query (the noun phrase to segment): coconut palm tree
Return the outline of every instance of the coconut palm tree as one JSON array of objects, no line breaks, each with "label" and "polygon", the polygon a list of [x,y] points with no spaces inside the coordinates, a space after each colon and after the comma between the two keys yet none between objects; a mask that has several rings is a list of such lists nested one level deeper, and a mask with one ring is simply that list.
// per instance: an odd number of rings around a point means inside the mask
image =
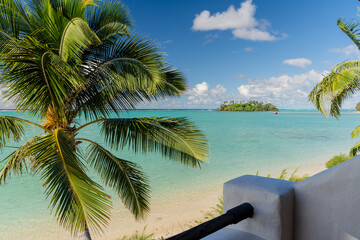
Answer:
[{"label": "coconut palm tree", "polygon": [[[324,116],[333,116],[337,118],[340,116],[340,110],[344,100],[360,90],[360,60],[353,60],[340,63],[326,76],[314,88],[309,95],[309,99]],[[337,24],[342,31],[353,41],[360,51],[360,33],[359,22],[353,19],[349,20],[346,20],[339,18]],[[360,150],[360,141],[350,150],[350,155],[355,156]],[[360,125],[351,133],[351,139],[360,136]]]},{"label": "coconut palm tree", "polygon": [[[120,118],[123,111],[135,108],[138,103],[159,99],[169,96],[178,96],[186,90],[185,78],[179,71],[168,65],[155,43],[142,36],[134,34],[130,30],[132,23],[127,8],[118,1],[68,0],[0,0],[0,84],[6,91],[4,97],[15,104],[18,111],[28,113],[36,121],[10,116],[0,116],[0,148],[5,148],[10,141],[19,141],[25,137],[29,140],[3,160],[0,176],[0,184],[4,184],[11,175],[20,174],[27,170],[42,177],[46,193],[46,197],[50,199],[50,207],[60,224],[74,234],[85,233],[84,237],[90,240],[90,232],[100,233],[109,222],[112,203],[109,195],[105,192],[103,187],[88,175],[88,171],[92,169],[97,173],[103,185],[113,189],[126,207],[138,218],[143,218],[149,210],[149,186],[148,179],[137,164],[123,159],[113,154],[110,150],[131,149],[135,152],[158,152],[169,159],[191,167],[199,167],[208,156],[208,146],[205,136],[190,122],[185,118]],[[90,139],[77,137],[80,131],[93,124],[99,124],[106,147]],[[29,137],[26,130],[30,127],[42,129],[43,135]],[[76,120],[81,118],[87,122],[83,125],[79,125]],[[86,151],[80,151],[83,144],[87,146]]]}]

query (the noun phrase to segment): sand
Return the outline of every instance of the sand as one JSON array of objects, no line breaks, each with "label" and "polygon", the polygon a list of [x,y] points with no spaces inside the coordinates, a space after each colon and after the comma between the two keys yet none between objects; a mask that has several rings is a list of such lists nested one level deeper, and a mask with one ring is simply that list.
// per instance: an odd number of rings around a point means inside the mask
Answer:
[{"label": "sand", "polygon": [[[140,222],[136,221],[129,211],[120,205],[119,201],[116,202],[109,227],[106,230],[101,236],[92,236],[96,240],[113,240],[120,239],[125,235],[132,235],[137,230],[142,232],[146,225],[146,233],[154,233],[154,238],[158,239],[162,236],[166,238],[188,229],[190,225],[197,225],[195,221],[204,219],[205,213],[213,208],[219,202],[219,198],[222,194],[222,182],[212,184],[212,187],[194,191],[189,190],[188,192],[173,196],[158,198],[154,198],[151,203],[151,210],[146,220]],[[54,218],[50,220],[43,220],[29,224],[29,226],[25,226],[21,229],[16,226],[16,230],[9,226],[8,232],[0,234],[0,240],[19,239],[44,240],[50,239],[55,240],[78,239],[73,237],[66,231],[59,226]],[[298,167],[296,175],[298,176],[307,175],[311,176],[321,171],[325,170],[325,162],[312,163],[314,164],[287,167],[288,178]],[[260,171],[261,175],[266,175],[270,173],[272,177],[279,177],[284,168],[269,172],[265,168]]]},{"label": "sand", "polygon": [[[167,237],[171,236],[188,229],[190,225],[197,225],[195,221],[204,219],[204,215],[219,203],[219,198],[222,194],[222,184],[218,184],[211,188],[202,191],[192,192],[179,196],[174,196],[167,199],[154,201],[151,207],[151,211],[146,221],[140,222],[136,222],[130,213],[125,208],[114,212],[114,217],[105,235],[94,238],[107,240],[120,239],[125,234],[129,236],[137,230],[142,232],[146,225],[146,233],[155,233],[154,238]],[[299,176],[307,175],[311,176],[326,169],[324,162],[314,163],[315,164],[304,165],[297,167],[287,167],[288,178],[297,168],[296,175]],[[283,169],[279,169],[270,173],[272,177],[279,177]]]}]

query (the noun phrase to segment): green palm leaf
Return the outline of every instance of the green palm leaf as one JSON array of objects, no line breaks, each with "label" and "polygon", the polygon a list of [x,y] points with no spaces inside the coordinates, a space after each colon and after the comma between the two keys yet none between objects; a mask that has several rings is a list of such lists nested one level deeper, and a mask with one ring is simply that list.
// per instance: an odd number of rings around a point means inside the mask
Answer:
[{"label": "green palm leaf", "polygon": [[360,90],[360,61],[347,61],[337,65],[328,76],[324,77],[324,79],[316,85],[309,95],[309,100],[314,103],[317,109],[322,112],[325,116],[330,115],[337,117],[340,115],[340,109],[344,100],[351,96],[355,92]]},{"label": "green palm leaf", "polygon": [[139,166],[131,162],[118,158],[98,144],[92,141],[85,139],[76,139],[79,141],[86,141],[90,143],[87,149],[87,160],[92,167],[98,172],[101,178],[105,183],[108,186],[115,190],[125,206],[134,214],[137,219],[144,217],[149,210],[150,191],[148,178],[143,174]]},{"label": "green palm leaf", "polygon": [[360,126],[358,126],[358,127],[354,129],[351,135],[351,137],[352,139],[358,137],[360,134]]},{"label": "green palm leaf", "polygon": [[[123,149],[127,147],[131,148],[135,153],[140,152],[159,152],[164,156],[173,161],[178,161],[185,165],[195,167],[200,166],[208,158],[209,150],[206,139],[202,132],[196,129],[194,125],[185,118],[117,118],[115,119],[103,119],[98,121],[101,127],[101,132],[105,137],[105,142],[115,149]],[[79,130],[93,123],[90,123],[78,128]]]},{"label": "green palm leaf", "polygon": [[360,30],[358,27],[360,23],[354,19],[346,20],[339,18],[337,22],[338,27],[354,42],[359,49],[360,51]]},{"label": "green palm leaf", "polygon": [[82,59],[82,52],[87,49],[90,44],[99,44],[101,41],[97,36],[90,28],[87,22],[80,18],[74,18],[68,23],[63,32],[63,35],[61,39],[60,47],[59,51],[59,55],[66,63],[69,57],[74,60],[78,63],[80,63]]},{"label": "green palm leaf", "polygon": [[86,17],[90,27],[97,33],[101,40],[104,40],[117,34],[129,34],[129,29],[132,25],[132,21],[128,10],[122,2],[111,0],[107,0],[109,1],[104,1],[100,2],[98,7],[89,7]]},{"label": "green palm leaf", "polygon": [[128,39],[126,38],[115,44],[110,44],[106,42],[91,49],[95,51],[84,60],[83,70],[84,74],[89,81],[87,85],[78,92],[75,98],[74,105],[75,111],[98,117],[99,113],[103,117],[107,117],[110,111],[133,109],[138,103],[151,100],[160,97],[177,96],[183,93],[186,89],[186,82],[184,76],[176,69],[169,67],[165,67],[163,60],[163,55],[153,43],[140,36],[136,36]]},{"label": "green palm leaf", "polygon": [[28,15],[22,4],[19,0],[0,0],[0,26],[1,32],[5,33],[13,37],[18,38],[31,33],[32,32],[29,23]]},{"label": "green palm leaf", "polygon": [[50,203],[51,209],[54,210],[59,222],[66,228],[70,230],[74,233],[78,231],[84,231],[86,225],[94,231],[99,231],[108,224],[110,213],[111,203],[108,195],[104,193],[101,187],[87,176],[85,172],[85,167],[81,161],[81,157],[77,151],[73,139],[72,141],[63,129],[57,129],[52,133],[39,138],[39,142],[30,148],[30,149],[36,156],[33,166],[35,172],[40,172],[47,192],[47,196],[51,198]]},{"label": "green palm leaf", "polygon": [[21,121],[21,119],[10,117],[4,116],[0,116],[0,149],[4,147],[8,142],[12,140],[15,141],[20,141],[25,134],[26,127],[28,127],[28,123]]},{"label": "green palm leaf", "polygon": [[174,68],[170,67],[164,67],[162,70],[162,78],[161,76],[162,81],[158,84],[157,89],[155,94],[155,98],[159,97],[178,96],[182,95],[187,89],[187,84],[185,76],[178,70]]},{"label": "green palm leaf", "polygon": [[16,174],[20,176],[22,175],[23,171],[27,169],[27,161],[30,161],[30,165],[33,160],[33,156],[35,156],[29,150],[30,147],[34,145],[37,141],[37,137],[35,137],[27,142],[3,160],[0,162],[5,162],[5,164],[1,170],[0,171],[0,185],[5,184],[6,180],[10,177],[12,173]]},{"label": "green palm leaf", "polygon": [[76,73],[66,63],[61,61],[58,56],[51,52],[42,44],[32,37],[30,37],[17,43],[12,52],[0,54],[3,62],[2,75],[1,82],[6,89],[5,97],[10,100],[14,101],[19,109],[25,110],[29,109],[34,115],[39,112],[44,116],[50,107],[56,112],[60,114],[63,110],[69,91],[83,84],[83,79],[78,77]]}]

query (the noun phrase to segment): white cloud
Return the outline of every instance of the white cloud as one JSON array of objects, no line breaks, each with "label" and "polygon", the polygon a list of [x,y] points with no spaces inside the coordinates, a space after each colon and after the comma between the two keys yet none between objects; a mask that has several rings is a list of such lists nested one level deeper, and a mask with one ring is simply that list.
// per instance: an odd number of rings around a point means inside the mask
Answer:
[{"label": "white cloud", "polygon": [[209,88],[209,86],[207,82],[203,82],[200,84],[196,84],[195,86],[192,90],[192,92],[193,92],[195,96],[201,96],[207,93]]},{"label": "white cloud", "polygon": [[[201,13],[196,15],[195,20],[194,18],[193,23],[192,30],[202,31],[219,30],[223,31],[227,30],[231,30],[235,38],[244,39],[254,41],[272,41],[280,39],[273,34],[268,31],[270,24],[267,20],[258,20],[255,18],[256,6],[252,2],[252,0],[247,0],[241,4],[240,8],[236,9],[232,4],[225,12],[219,12],[212,14],[207,10],[202,11]],[[282,37],[287,37],[283,33]]]},{"label": "white cloud", "polygon": [[238,91],[240,95],[248,99],[251,98],[255,98],[256,100],[267,101],[277,104],[283,105],[296,103],[300,105],[307,103],[307,97],[310,92],[315,85],[317,83],[322,80],[324,74],[314,70],[307,71],[308,72],[291,76],[286,74],[276,77],[271,77],[267,79],[257,78],[253,79],[249,79],[247,85],[242,85],[238,87]]},{"label": "white cloud", "polygon": [[250,47],[246,47],[245,49],[244,47],[244,51],[245,51],[249,52],[254,50],[254,48]]},{"label": "white cloud", "polygon": [[188,90],[187,96],[188,94],[187,103],[189,105],[193,105],[202,104],[206,105],[213,104],[219,104],[223,102],[226,97],[225,92],[226,94],[227,89],[223,86],[219,84],[217,84],[215,88],[211,89],[209,89],[209,85],[207,82],[203,82],[199,84],[196,84],[194,88],[189,91]]},{"label": "white cloud", "polygon": [[272,36],[269,32],[258,30],[260,29],[251,28],[253,29],[236,29],[232,31],[233,35],[237,38],[248,40],[257,41],[273,41],[277,39],[273,34]]},{"label": "white cloud", "polygon": [[254,16],[256,10],[256,6],[252,4],[252,0],[247,0],[242,3],[240,8],[237,9],[232,5],[225,11],[221,13],[219,12],[212,15],[208,10],[203,10],[200,14],[196,15],[196,17],[193,22],[193,30],[207,31],[212,30],[225,30],[243,28],[252,28],[256,26],[257,22]]},{"label": "white cloud", "polygon": [[219,84],[213,89],[211,89],[210,94],[210,95],[214,96],[212,95],[222,95],[226,93],[227,89],[223,86]]},{"label": "white cloud", "polygon": [[9,100],[8,102],[4,97],[5,93],[5,89],[1,89],[0,92],[0,109],[15,109],[16,107],[16,105],[11,101]]},{"label": "white cloud", "polygon": [[[147,103],[139,105],[138,108],[155,109],[217,109],[224,101],[235,100],[240,100],[245,101],[250,99],[254,99],[260,101],[274,103],[278,108],[287,109],[314,109],[314,107],[308,100],[308,95],[315,85],[325,77],[329,72],[320,72],[315,70],[311,70],[300,74],[290,75],[286,74],[265,78],[258,78],[248,79],[246,84],[238,86],[237,93],[229,92],[225,87],[219,84],[212,88],[207,82],[197,84],[183,96],[179,98],[168,98],[155,102]],[[357,93],[345,102],[342,109],[353,109],[358,102],[360,93]]]},{"label": "white cloud", "polygon": [[283,65],[284,64],[295,66],[297,66],[303,68],[305,68],[311,65],[312,63],[312,61],[308,59],[304,58],[298,58],[294,59],[288,59],[283,61]]},{"label": "white cloud", "polygon": [[336,48],[330,49],[330,52],[341,53],[346,57],[348,58],[351,57],[357,57],[355,58],[360,59],[360,52],[357,46],[355,45],[350,45],[343,48]]}]

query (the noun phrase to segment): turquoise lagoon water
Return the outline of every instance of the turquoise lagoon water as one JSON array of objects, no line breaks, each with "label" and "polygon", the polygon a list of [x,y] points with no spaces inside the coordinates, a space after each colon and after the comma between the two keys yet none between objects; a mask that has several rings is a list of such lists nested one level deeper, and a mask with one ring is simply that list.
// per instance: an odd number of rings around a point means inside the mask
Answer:
[{"label": "turquoise lagoon water", "polygon": [[[135,155],[128,151],[116,152],[119,157],[139,163],[151,180],[152,195],[153,201],[166,196],[179,194],[193,190],[208,188],[214,184],[218,184],[243,174],[255,174],[258,170],[264,175],[275,170],[319,162],[323,162],[332,156],[341,152],[347,153],[349,149],[356,141],[350,139],[350,132],[360,124],[360,115],[352,111],[345,111],[338,120],[331,118],[327,119],[317,112],[301,110],[295,111],[282,111],[277,115],[268,112],[264,113],[234,112],[219,112],[208,110],[182,110],[174,111],[148,110],[144,111],[133,111],[123,114],[123,117],[145,117],[156,116],[187,117],[205,132],[210,143],[211,155],[208,163],[204,164],[201,170],[197,169],[187,168],[163,158],[157,154],[144,155],[140,154]],[[39,219],[53,219],[48,208],[48,200],[44,200],[44,190],[41,186],[41,182],[38,176],[25,175],[21,178],[14,177],[4,186],[0,186],[0,232],[11,231],[16,231],[16,228],[32,227],[40,223]],[[84,129],[82,136],[89,137],[95,141],[102,142],[102,138],[95,124]],[[0,154],[1,160],[14,149],[6,149]],[[29,129],[29,136],[42,133],[35,129]],[[3,112],[0,114],[18,116],[16,112]]]}]

